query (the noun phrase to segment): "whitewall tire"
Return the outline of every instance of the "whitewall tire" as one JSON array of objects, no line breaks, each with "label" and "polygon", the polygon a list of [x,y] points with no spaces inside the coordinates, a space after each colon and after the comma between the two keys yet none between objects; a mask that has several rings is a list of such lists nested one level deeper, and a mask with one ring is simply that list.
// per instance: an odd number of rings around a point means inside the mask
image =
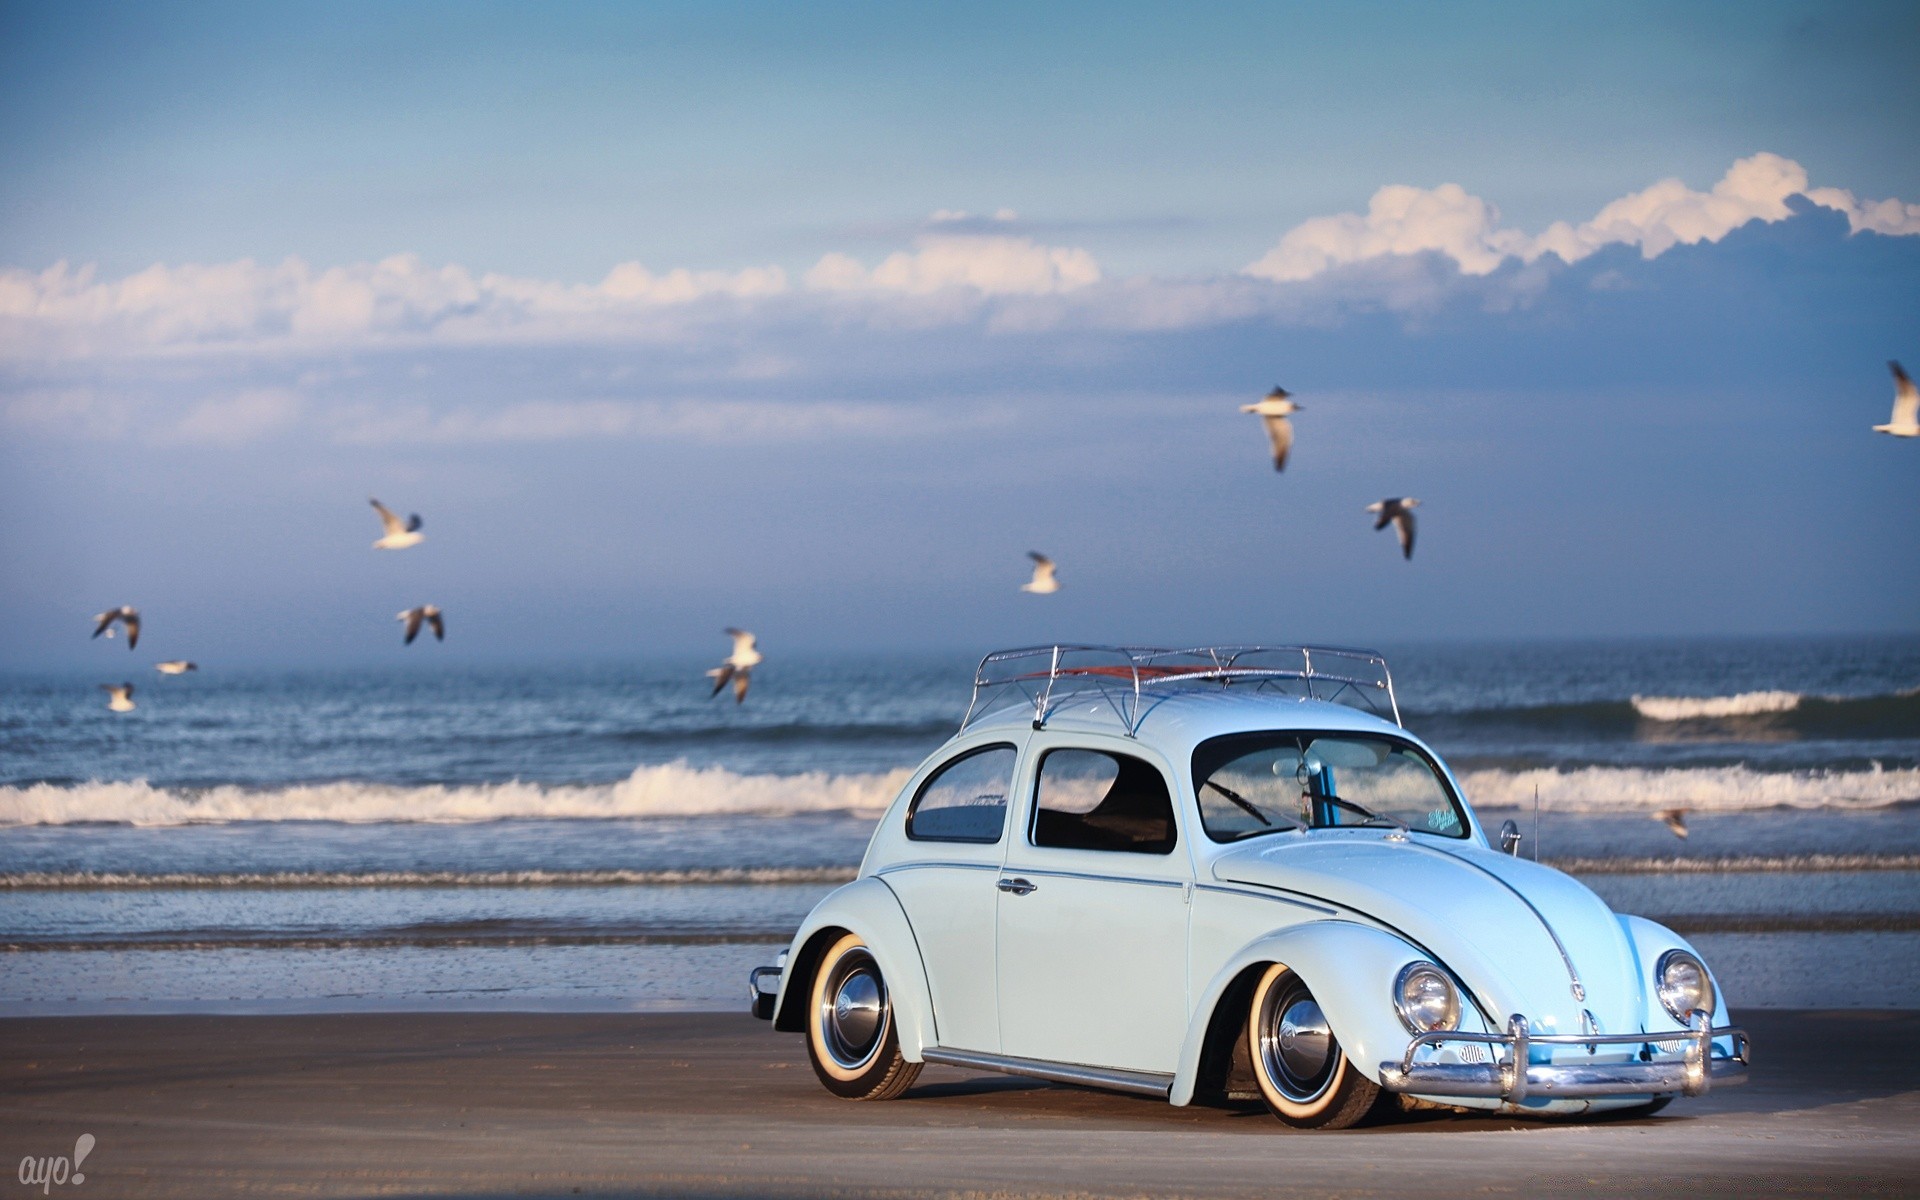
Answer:
[{"label": "whitewall tire", "polygon": [[1357,1071],[1340,1046],[1316,1000],[1301,978],[1282,964],[1269,966],[1255,989],[1248,1010],[1246,1036],[1255,1079],[1271,1111],[1285,1124],[1300,1128],[1341,1129],[1352,1126],[1366,1116],[1380,1096],[1380,1088]]},{"label": "whitewall tire", "polygon": [[863,940],[849,932],[835,941],[821,957],[813,977],[807,1013],[807,1047],[814,1072],[831,1092],[846,1099],[881,1100],[896,1098],[913,1083],[923,1064],[907,1062],[900,1052],[890,995],[878,962]]}]

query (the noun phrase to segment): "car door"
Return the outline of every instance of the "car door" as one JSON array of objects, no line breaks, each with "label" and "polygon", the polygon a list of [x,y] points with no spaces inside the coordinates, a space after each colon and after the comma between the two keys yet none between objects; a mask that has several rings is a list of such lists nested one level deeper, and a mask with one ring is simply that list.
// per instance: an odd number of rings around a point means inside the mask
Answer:
[{"label": "car door", "polygon": [[940,1046],[989,1052],[999,1050],[996,989],[996,884],[1006,841],[1007,816],[1018,750],[1012,742],[996,742],[963,750],[928,774],[907,808],[905,833],[912,851],[881,872],[882,878],[898,897],[912,927],[927,976]]},{"label": "car door", "polygon": [[1186,959],[1191,872],[1190,856],[1180,840],[1170,773],[1134,742],[1084,737],[1066,740],[1036,736],[1028,746],[1035,765],[1024,774],[1020,831],[1009,839],[1005,864],[998,879],[998,991],[1002,1053],[1018,1057],[1155,1072],[1174,1071],[1187,1024]]}]

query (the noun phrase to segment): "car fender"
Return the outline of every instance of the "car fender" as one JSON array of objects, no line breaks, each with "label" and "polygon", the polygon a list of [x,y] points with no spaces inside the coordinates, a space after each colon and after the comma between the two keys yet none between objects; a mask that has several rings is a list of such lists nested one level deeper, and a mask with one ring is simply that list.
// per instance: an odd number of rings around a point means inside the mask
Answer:
[{"label": "car fender", "polygon": [[773,1023],[776,1030],[804,1031],[806,996],[812,985],[814,960],[824,947],[812,945],[823,931],[838,929],[857,934],[869,947],[886,981],[901,1053],[908,1061],[921,1062],[923,1047],[937,1044],[929,988],[916,939],[904,911],[892,890],[877,876],[866,876],[836,889],[819,902],[808,915],[790,943]]},{"label": "car fender", "polygon": [[[1232,956],[1215,974],[1194,1008],[1169,1096],[1172,1105],[1188,1105],[1196,1091],[1209,1029],[1222,998],[1242,973],[1259,964],[1282,963],[1297,973],[1312,991],[1355,1070],[1377,1083],[1381,1061],[1401,1056],[1410,1036],[1395,1010],[1390,993],[1393,981],[1403,965],[1429,957],[1409,942],[1385,930],[1348,921],[1323,921],[1262,935]],[[1245,1014],[1230,1014],[1239,1029],[1244,1028]],[[1463,1010],[1471,1009],[1471,1001],[1463,995]]]},{"label": "car fender", "polygon": [[[1721,1026],[1732,1023],[1727,1011],[1726,994],[1706,957],[1688,941],[1663,925],[1642,917],[1622,914],[1618,918],[1638,962],[1638,980],[1643,1000],[1645,1029],[1651,1031],[1682,1028],[1661,1003],[1654,985],[1653,972],[1661,955],[1672,948],[1689,952],[1705,966],[1714,991],[1716,1001],[1714,1023]],[[1732,1053],[1731,1038],[1721,1038],[1714,1044],[1723,1052]]]}]

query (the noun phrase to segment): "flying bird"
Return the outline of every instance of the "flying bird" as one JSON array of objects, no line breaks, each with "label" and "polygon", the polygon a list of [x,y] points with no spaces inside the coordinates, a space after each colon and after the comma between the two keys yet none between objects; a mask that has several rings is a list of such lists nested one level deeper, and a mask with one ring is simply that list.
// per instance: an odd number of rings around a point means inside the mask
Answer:
[{"label": "flying bird", "polygon": [[1889,365],[1896,384],[1896,394],[1889,424],[1873,426],[1874,431],[1898,437],[1920,437],[1920,391],[1898,362],[1892,360]]},{"label": "flying bird", "polygon": [[1058,591],[1060,586],[1056,576],[1056,565],[1053,560],[1036,551],[1029,551],[1029,556],[1034,564],[1031,580],[1020,587],[1023,592],[1038,594],[1050,594]]},{"label": "flying bird", "polygon": [[92,636],[98,638],[104,635],[109,638],[114,636],[113,625],[117,622],[122,623],[126,630],[129,650],[135,649],[139,636],[141,619],[138,610],[131,606],[123,606],[96,615],[94,618],[97,623]]},{"label": "flying bird", "polygon": [[753,668],[763,662],[763,656],[757,651],[755,634],[730,627],[724,631],[733,639],[732,651],[719,667],[705,671],[706,676],[715,681],[710,696],[716,696],[731,680],[737,704],[743,702],[750,684],[750,674]]},{"label": "flying bird", "polygon": [[183,660],[172,660],[155,663],[156,670],[166,675],[178,675],[197,670],[197,664],[191,661]]},{"label": "flying bird", "polygon": [[399,516],[384,506],[376,499],[370,499],[371,506],[375,508],[384,527],[384,535],[371,544],[374,549],[397,550],[415,546],[424,540],[424,535],[418,532],[424,523],[418,514],[411,514],[404,523]]},{"label": "flying bird", "polygon": [[1664,824],[1667,829],[1680,839],[1685,839],[1690,835],[1686,823],[1686,815],[1688,810],[1683,808],[1676,808],[1656,812],[1653,817]]},{"label": "flying bird", "polygon": [[109,710],[116,712],[131,712],[137,707],[131,698],[135,689],[131,681],[117,685],[103,684],[98,686],[110,693]]},{"label": "flying bird", "polygon": [[1271,446],[1275,471],[1283,471],[1293,439],[1293,429],[1288,418],[1293,413],[1305,410],[1290,399],[1290,394],[1277,385],[1263,400],[1254,404],[1241,405],[1240,412],[1262,415]]},{"label": "flying bird", "polygon": [[1376,531],[1386,527],[1390,522],[1395,525],[1397,536],[1405,558],[1410,560],[1414,548],[1415,532],[1415,521],[1411,510],[1422,503],[1419,499],[1408,497],[1386,499],[1367,506],[1365,510],[1377,514],[1377,520],[1373,527]]},{"label": "flying bird", "polygon": [[437,641],[444,641],[444,628],[442,612],[436,605],[427,604],[408,609],[398,614],[396,619],[405,622],[405,630],[403,644],[411,644],[420,632],[423,622],[430,626]]}]

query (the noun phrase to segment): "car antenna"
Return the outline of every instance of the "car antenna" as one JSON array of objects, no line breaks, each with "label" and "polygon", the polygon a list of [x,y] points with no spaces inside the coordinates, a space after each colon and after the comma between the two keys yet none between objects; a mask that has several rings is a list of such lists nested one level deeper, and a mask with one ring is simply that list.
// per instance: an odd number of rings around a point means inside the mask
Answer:
[{"label": "car antenna", "polygon": [[1533,787],[1533,826],[1534,858],[1537,863],[1540,859],[1539,822],[1539,788],[1536,780]]}]

